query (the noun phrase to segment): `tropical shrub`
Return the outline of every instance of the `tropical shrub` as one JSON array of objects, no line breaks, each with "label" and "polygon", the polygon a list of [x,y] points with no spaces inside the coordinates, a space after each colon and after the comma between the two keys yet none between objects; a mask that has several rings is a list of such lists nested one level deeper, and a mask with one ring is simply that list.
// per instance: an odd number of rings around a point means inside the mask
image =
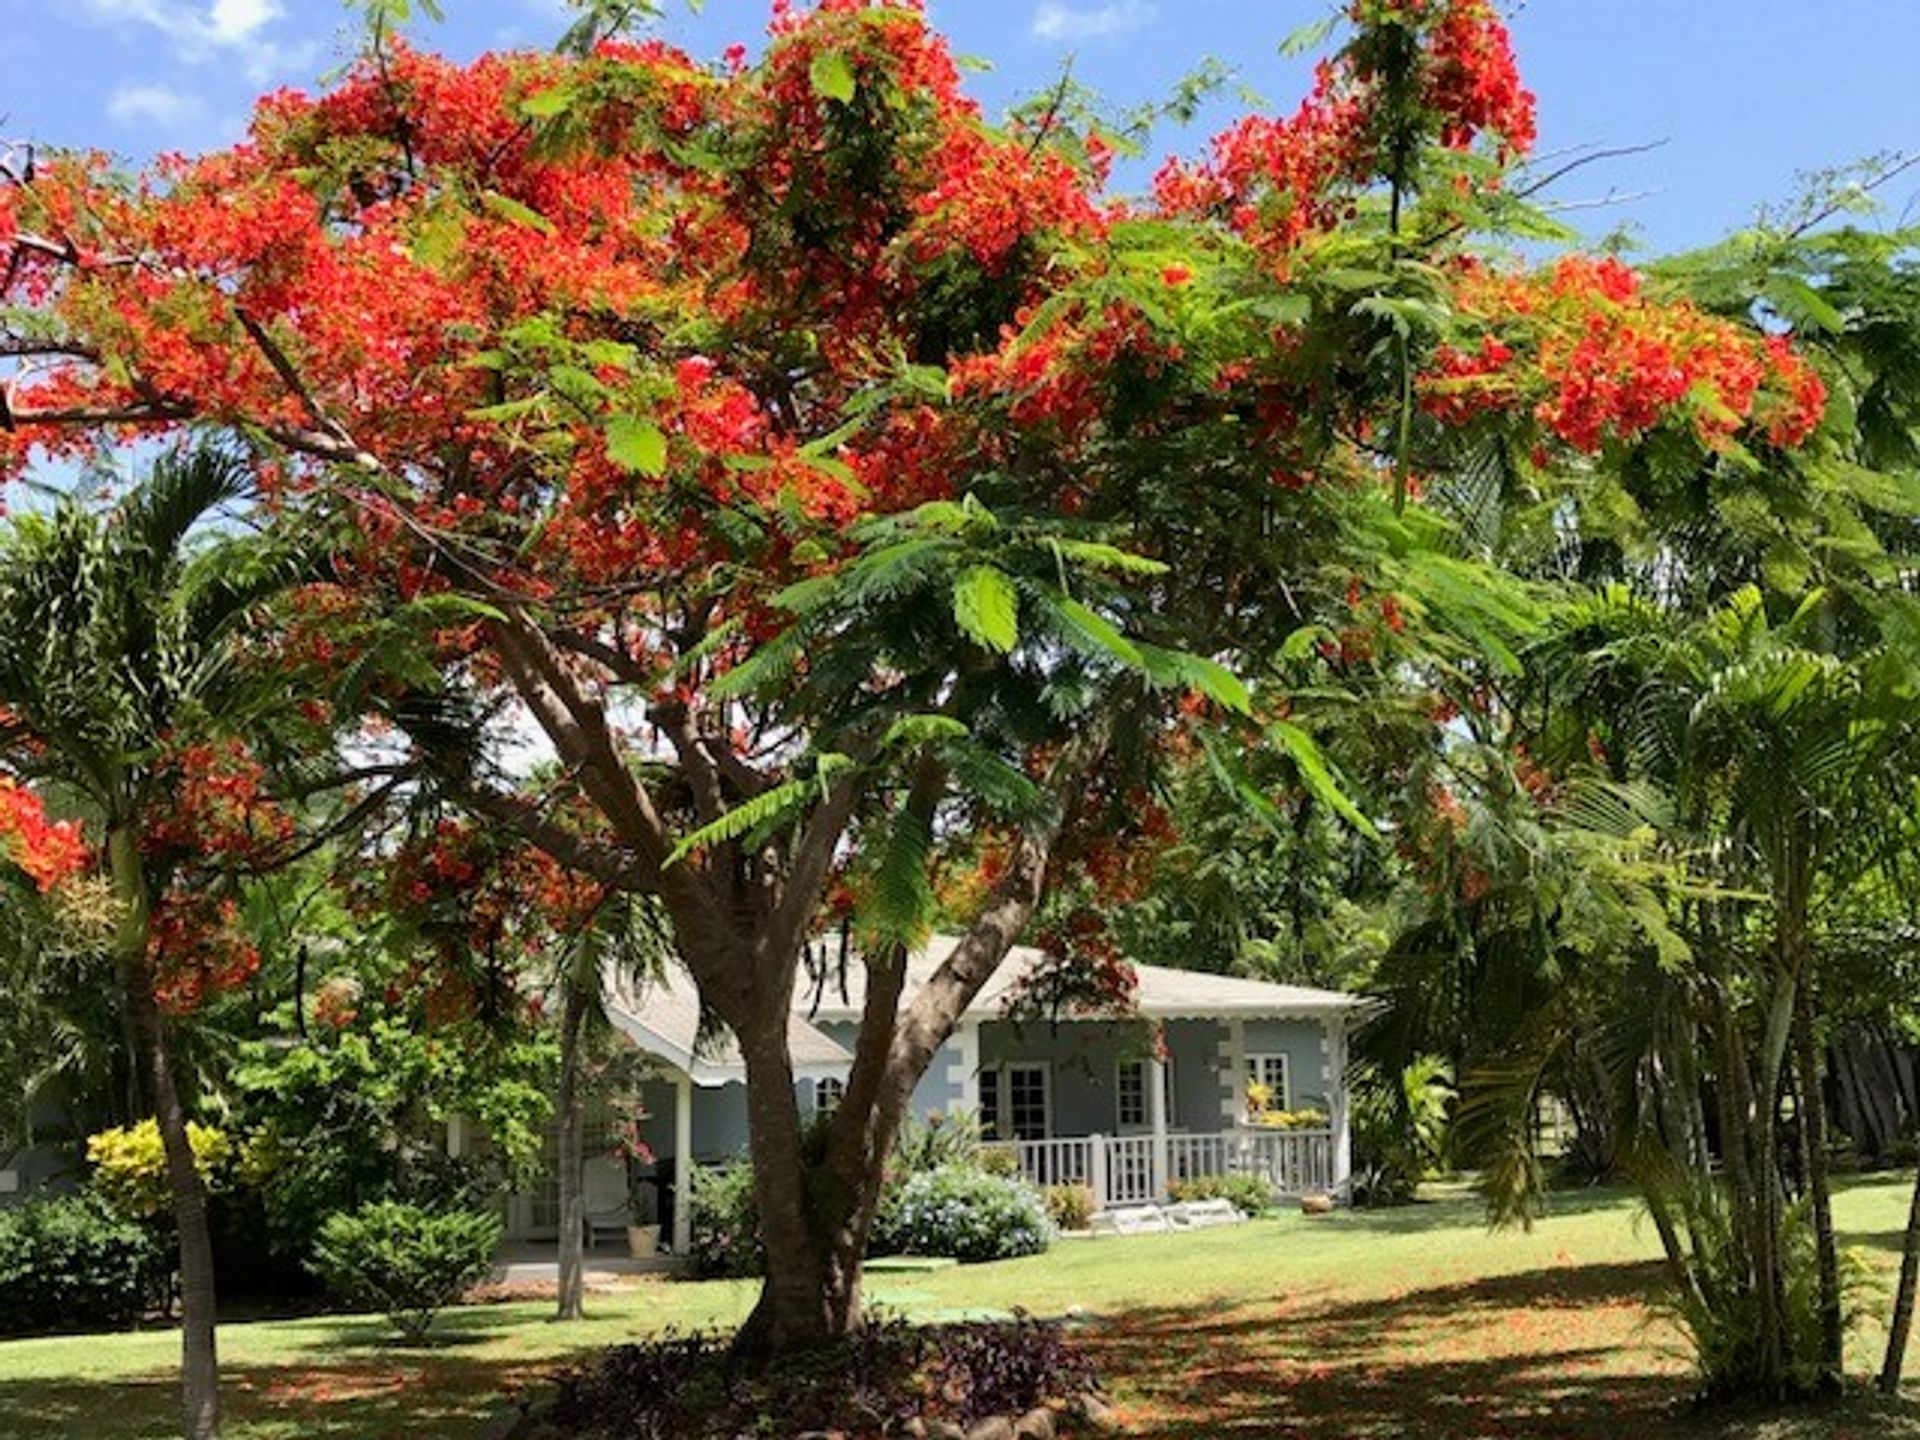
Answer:
[{"label": "tropical shrub", "polygon": [[[412,1006],[365,995],[350,1012],[328,1001],[330,981],[314,1002],[317,1017],[307,1039],[295,1045],[250,1043],[235,1074],[238,1120],[245,1133],[236,1168],[241,1179],[260,1193],[271,1243],[278,1253],[305,1257],[326,1217],[387,1199],[439,1209],[478,1208],[530,1176],[551,1110],[552,1045],[533,1035],[460,1021],[432,1025]],[[454,1158],[447,1155],[445,1122],[456,1113],[471,1120],[491,1142],[480,1154]]]},{"label": "tropical shrub", "polygon": [[[153,1218],[168,1210],[171,1200],[164,1147],[156,1119],[149,1118],[129,1127],[116,1127],[96,1133],[87,1142],[87,1157],[94,1167],[92,1184],[120,1214],[137,1219]],[[215,1188],[233,1154],[233,1146],[225,1132],[189,1121],[186,1132],[202,1179],[210,1189]]]},{"label": "tropical shrub", "polygon": [[565,1434],[619,1435],[626,1440],[732,1440],[736,1436],[769,1434],[768,1417],[779,1416],[778,1434],[904,1434],[912,1431],[966,1433],[983,1422],[1098,1393],[1096,1373],[1058,1325],[1022,1318],[1011,1321],[915,1327],[898,1320],[870,1322],[855,1336],[777,1362],[763,1370],[744,1371],[731,1354],[731,1337],[718,1334],[674,1336],[613,1349],[563,1379],[552,1421]]},{"label": "tropical shrub", "polygon": [[1048,1187],[1042,1192],[1049,1220],[1057,1231],[1083,1231],[1089,1228],[1092,1217],[1097,1208],[1097,1199],[1091,1187],[1078,1184],[1056,1184]]},{"label": "tropical shrub", "polygon": [[499,1219],[491,1214],[469,1211],[438,1211],[396,1202],[378,1202],[354,1211],[332,1216],[322,1225],[314,1247],[313,1266],[329,1287],[346,1302],[381,1310],[408,1343],[422,1340],[439,1310],[457,1299],[487,1275],[502,1233]]},{"label": "tropical shrub", "polygon": [[764,1256],[750,1166],[739,1165],[720,1168],[701,1168],[695,1172],[692,1188],[691,1253],[697,1273],[708,1278],[754,1278],[764,1272]]},{"label": "tropical shrub", "polygon": [[166,1251],[154,1230],[128,1218],[98,1194],[83,1193],[28,1202],[0,1212],[0,1333],[21,1334],[115,1328],[133,1322],[164,1295],[167,1267]]},{"label": "tropical shrub", "polygon": [[962,1114],[933,1114],[922,1120],[911,1115],[904,1121],[895,1144],[892,1173],[899,1178],[953,1164],[977,1164],[982,1150],[982,1138],[978,1123],[971,1115]]},{"label": "tropical shrub", "polygon": [[1271,1207],[1273,1200],[1272,1186],[1263,1178],[1255,1175],[1203,1176],[1174,1182],[1168,1187],[1174,1201],[1197,1201],[1225,1199],[1242,1214],[1251,1217],[1263,1214]]},{"label": "tropical shrub", "polygon": [[1423,1056],[1396,1073],[1371,1064],[1357,1069],[1350,1080],[1354,1153],[1353,1190],[1356,1202],[1367,1205],[1405,1204],[1412,1199],[1421,1180],[1444,1159],[1454,1093],[1444,1061]]},{"label": "tropical shrub", "polygon": [[[1672,1213],[1680,1215],[1690,1242],[1695,1286],[1660,1292],[1653,1304],[1686,1335],[1702,1395],[1709,1400],[1763,1394],[1764,1378],[1753,1368],[1762,1329],[1761,1298],[1747,1278],[1724,1190],[1711,1182],[1676,1176],[1650,1182]],[[1788,1208],[1780,1228],[1783,1276],[1781,1328],[1785,1372],[1801,1394],[1818,1391],[1826,1365],[1818,1260],[1805,1199]],[[1848,1327],[1860,1317],[1861,1303],[1874,1285],[1870,1265],[1854,1251],[1839,1255],[1844,1312]]]},{"label": "tropical shrub", "polygon": [[1041,1193],[1023,1181],[994,1174],[974,1166],[947,1165],[911,1177],[884,1198],[874,1223],[870,1249],[875,1252],[944,1256],[973,1263],[1040,1253],[1051,1243],[1052,1229]]}]

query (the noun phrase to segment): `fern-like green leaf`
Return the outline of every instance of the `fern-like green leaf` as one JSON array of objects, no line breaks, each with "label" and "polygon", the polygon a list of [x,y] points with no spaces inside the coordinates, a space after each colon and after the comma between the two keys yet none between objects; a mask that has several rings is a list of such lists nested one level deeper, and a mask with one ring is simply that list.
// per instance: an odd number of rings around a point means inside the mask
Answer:
[{"label": "fern-like green leaf", "polygon": [[1018,642],[1018,605],[1015,587],[1005,574],[994,567],[982,565],[969,568],[954,581],[952,596],[955,621],[967,636],[983,648],[1002,654],[1010,652]]}]

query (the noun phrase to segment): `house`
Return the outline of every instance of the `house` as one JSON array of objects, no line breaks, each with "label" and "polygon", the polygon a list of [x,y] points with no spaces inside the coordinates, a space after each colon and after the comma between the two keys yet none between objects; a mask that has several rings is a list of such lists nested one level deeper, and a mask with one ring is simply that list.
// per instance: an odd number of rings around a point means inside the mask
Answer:
[{"label": "house", "polygon": [[[1087,1015],[1015,1019],[1008,1005],[1043,956],[1017,946],[968,1010],[914,1092],[917,1116],[971,1114],[989,1141],[1008,1147],[1036,1185],[1081,1184],[1093,1190],[1098,1209],[1163,1200],[1172,1182],[1233,1172],[1261,1174],[1278,1194],[1346,1193],[1350,1171],[1349,1117],[1344,1080],[1350,1035],[1371,1003],[1352,994],[1144,965],[1136,966],[1139,1022]],[[679,974],[641,988],[610,973],[604,996],[612,1023],[648,1058],[650,1075],[639,1087],[640,1135],[655,1161],[639,1189],[643,1220],[660,1220],[675,1250],[685,1253],[690,1209],[679,1200],[694,1166],[734,1163],[747,1149],[744,1064],[730,1039],[703,1044],[692,981]],[[864,968],[855,963],[844,977],[798,998],[788,1030],[802,1114],[830,1110],[843,1092],[862,1009]],[[625,1160],[615,1152],[612,1106],[596,1105],[588,1116],[587,1198],[625,1196]],[[552,1236],[557,1218],[556,1188],[551,1175],[509,1205],[509,1237],[526,1241]],[[909,998],[957,942],[938,937],[909,961]],[[1150,1037],[1154,1026],[1165,1039],[1157,1052]]]}]

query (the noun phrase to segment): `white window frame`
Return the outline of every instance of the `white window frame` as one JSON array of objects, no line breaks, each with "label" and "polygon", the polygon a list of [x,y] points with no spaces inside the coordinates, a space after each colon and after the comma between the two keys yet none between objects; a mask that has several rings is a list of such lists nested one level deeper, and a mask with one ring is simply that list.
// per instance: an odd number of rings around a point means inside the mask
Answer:
[{"label": "white window frame", "polygon": [[[977,1073],[978,1100],[975,1119],[979,1122],[981,1138],[988,1141],[1000,1140],[999,1130],[1005,1115],[1004,1097],[1001,1086],[1001,1067],[996,1064],[981,1066]],[[989,1118],[989,1107],[993,1113]]]},{"label": "white window frame", "polygon": [[[1019,1139],[1013,1128],[1011,1077],[1015,1071],[1040,1074],[1044,1133],[1037,1138],[1051,1138],[1053,1134],[1054,1102],[1050,1061],[1015,1060],[983,1065],[979,1072],[980,1107],[978,1115],[984,1140],[1006,1143]],[[989,1109],[993,1123],[989,1129]]]},{"label": "white window frame", "polygon": [[[1115,1060],[1114,1119],[1116,1134],[1146,1133],[1151,1127],[1150,1093],[1147,1088],[1147,1076],[1153,1066],[1150,1060],[1138,1057],[1120,1057]],[[1140,1073],[1139,1094],[1141,1113],[1137,1120],[1126,1120],[1123,1105],[1126,1072],[1136,1067]],[[1176,1114],[1175,1099],[1177,1092],[1174,1076],[1174,1060],[1170,1057],[1162,1062],[1165,1112],[1171,1125]]]},{"label": "white window frame", "polygon": [[838,1108],[844,1097],[846,1087],[845,1081],[835,1076],[820,1076],[813,1081],[813,1107],[816,1116],[831,1116]]},{"label": "white window frame", "polygon": [[[1277,1091],[1271,1108],[1282,1111],[1292,1110],[1290,1062],[1286,1052],[1247,1052],[1243,1058],[1243,1111],[1250,1117],[1252,1105],[1246,1099],[1246,1086],[1259,1083]],[[1269,1077],[1269,1066],[1278,1066],[1279,1086],[1272,1086]]]},{"label": "white window frame", "polygon": [[[1005,1062],[1001,1069],[1003,1086],[1001,1116],[1008,1139],[1051,1139],[1054,1132],[1054,1111],[1050,1062],[1026,1060]],[[1012,1079],[1016,1072],[1038,1073],[1041,1078],[1041,1104],[1042,1114],[1041,1135],[1022,1137],[1017,1132],[1013,1110]]]}]

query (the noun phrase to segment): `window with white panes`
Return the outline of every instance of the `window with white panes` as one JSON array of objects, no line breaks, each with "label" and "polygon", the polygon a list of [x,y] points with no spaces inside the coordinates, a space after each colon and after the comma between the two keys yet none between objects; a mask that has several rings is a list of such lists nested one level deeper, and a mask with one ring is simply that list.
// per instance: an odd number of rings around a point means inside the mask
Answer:
[{"label": "window with white panes", "polygon": [[816,1115],[831,1116],[838,1108],[844,1096],[845,1084],[841,1079],[834,1077],[821,1077],[814,1082],[814,1108]]},{"label": "window with white panes", "polygon": [[[1116,1128],[1121,1131],[1139,1130],[1151,1125],[1151,1116],[1148,1101],[1147,1076],[1151,1069],[1151,1063],[1143,1059],[1122,1059],[1116,1065]],[[1173,1065],[1170,1060],[1163,1062],[1163,1084],[1167,1114],[1170,1124],[1175,1113]]]},{"label": "window with white panes", "polygon": [[978,1115],[982,1136],[990,1140],[1034,1140],[1047,1138],[1051,1133],[1051,1097],[1050,1068],[1043,1062],[1011,1062],[982,1068],[979,1077]]},{"label": "window with white panes", "polygon": [[1006,1068],[1006,1119],[1012,1138],[1019,1140],[1047,1139],[1051,1130],[1050,1101],[1050,1071],[1044,1063],[1010,1063]]},{"label": "window with white panes", "polygon": [[1291,1109],[1287,1057],[1280,1053],[1250,1053],[1245,1057],[1246,1099],[1246,1111],[1251,1117],[1260,1107],[1255,1104],[1256,1086],[1265,1094],[1265,1109],[1279,1111]]}]

